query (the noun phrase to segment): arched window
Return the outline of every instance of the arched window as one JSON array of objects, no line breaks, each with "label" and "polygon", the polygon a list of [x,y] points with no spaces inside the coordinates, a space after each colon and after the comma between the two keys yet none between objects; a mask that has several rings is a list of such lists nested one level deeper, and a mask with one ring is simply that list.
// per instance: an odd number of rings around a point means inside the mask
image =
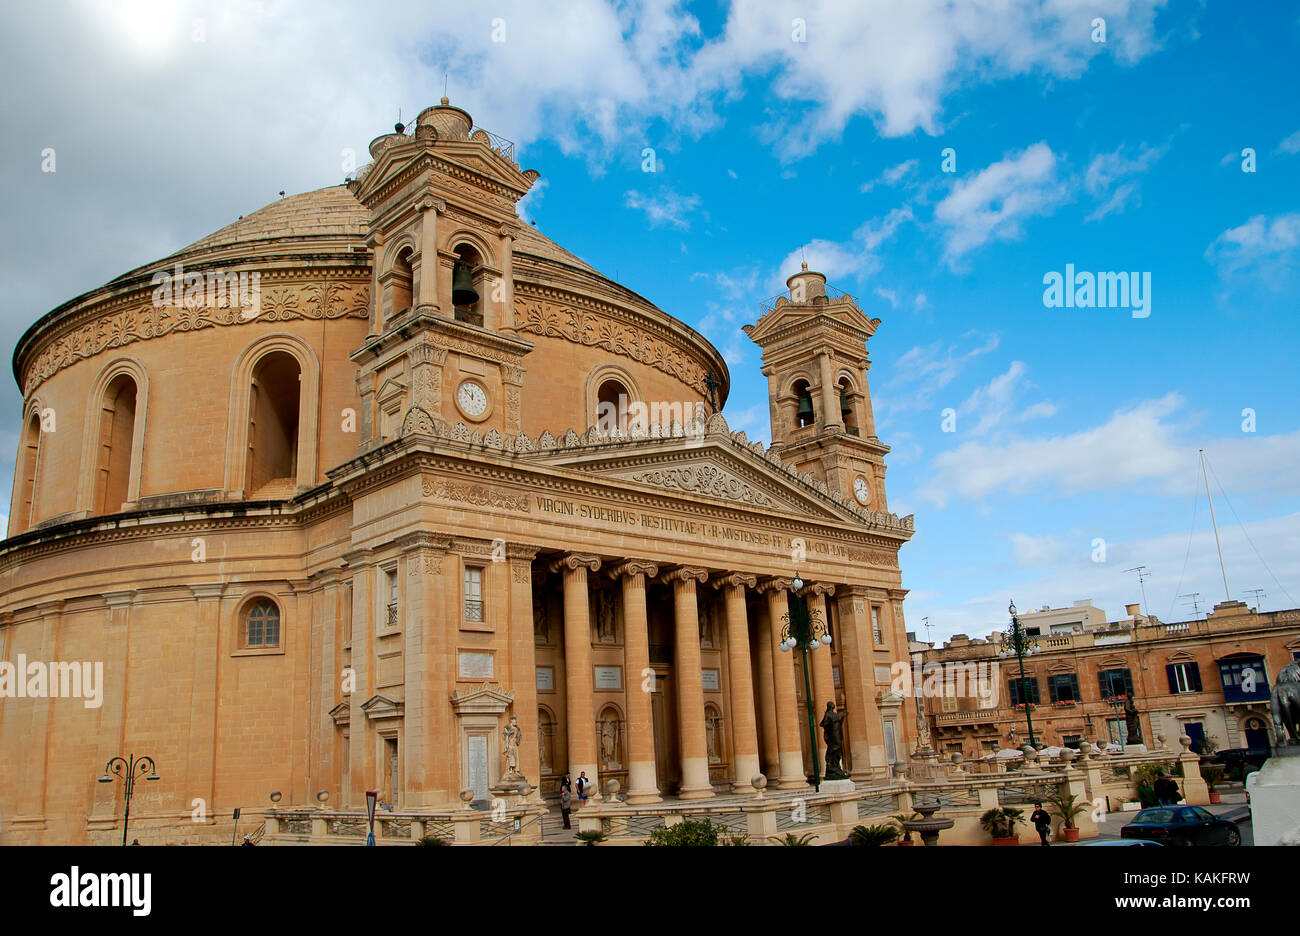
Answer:
[{"label": "arched window", "polygon": [[269,599],[259,599],[250,605],[245,613],[242,631],[244,649],[257,649],[278,648],[280,644],[280,612],[278,606]]},{"label": "arched window", "polygon": [[130,501],[130,479],[137,398],[136,381],[128,374],[119,374],[105,388],[100,407],[98,441],[92,510],[95,515],[119,512],[125,502]]},{"label": "arched window", "polygon": [[815,421],[815,414],[813,402],[808,382],[804,380],[798,380],[792,387],[796,402],[796,407],[793,425],[796,429],[814,425]]},{"label": "arched window", "polygon": [[453,266],[452,297],[455,320],[480,326],[484,324],[482,293],[483,288],[481,267],[483,262],[479,252],[469,245],[462,243],[455,248],[456,259]]},{"label": "arched window", "polygon": [[399,252],[393,263],[390,292],[391,300],[388,318],[385,323],[399,316],[411,307],[413,294],[413,276],[411,262],[413,251],[409,246]]},{"label": "arched window", "polygon": [[298,452],[301,368],[294,356],[284,351],[273,351],[262,357],[254,368],[249,402],[248,453],[246,468],[246,490],[250,499],[263,499],[291,496],[296,485]]},{"label": "arched window", "polygon": [[33,409],[24,429],[17,462],[17,470],[19,481],[16,487],[14,516],[11,528],[13,536],[23,532],[32,524],[39,451],[42,434],[39,413]]}]

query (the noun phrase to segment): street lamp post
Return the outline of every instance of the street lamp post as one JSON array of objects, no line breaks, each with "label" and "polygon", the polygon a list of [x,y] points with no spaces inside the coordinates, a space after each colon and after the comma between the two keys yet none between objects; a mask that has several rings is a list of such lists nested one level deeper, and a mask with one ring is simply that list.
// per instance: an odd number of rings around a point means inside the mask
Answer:
[{"label": "street lamp post", "polygon": [[1009,649],[1005,645],[999,655],[1006,656],[1014,654],[1018,661],[1022,701],[1025,707],[1028,732],[1028,743],[1033,747],[1037,748],[1032,722],[1032,704],[1024,691],[1026,684],[1024,665],[1025,656],[1037,653],[1039,649],[1036,641],[1028,636],[1017,615],[1017,610],[1012,600],[1008,609],[1012,622],[1006,632],[1005,644],[1009,644]]},{"label": "street lamp post", "polygon": [[[122,845],[127,845],[130,805],[136,779],[141,776],[150,781],[159,780],[152,757],[144,756],[137,758],[133,753],[126,758],[117,755],[109,760],[106,766],[104,775],[97,780],[101,783],[112,783],[113,779],[110,773],[124,780],[125,786],[124,794],[125,804]],[[149,776],[144,776],[147,769]]]},{"label": "street lamp post", "polygon": [[829,647],[832,640],[827,624],[821,619],[820,612],[810,610],[805,599],[800,595],[805,583],[796,575],[791,584],[792,595],[789,603],[790,611],[782,617],[782,639],[779,645],[782,653],[797,648],[801,653],[805,686],[805,693],[813,768],[813,784],[816,791],[820,791],[820,771],[814,707],[816,703],[813,697],[808,654],[810,650],[816,650],[824,645]]}]

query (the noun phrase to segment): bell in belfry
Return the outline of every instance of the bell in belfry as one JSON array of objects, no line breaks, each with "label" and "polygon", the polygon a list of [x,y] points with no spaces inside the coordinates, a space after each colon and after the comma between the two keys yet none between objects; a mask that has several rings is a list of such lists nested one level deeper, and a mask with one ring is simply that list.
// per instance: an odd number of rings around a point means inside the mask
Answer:
[{"label": "bell in belfry", "polygon": [[456,263],[453,270],[452,295],[452,303],[456,306],[471,306],[478,302],[479,296],[473,284],[472,272],[466,264]]},{"label": "bell in belfry", "polygon": [[813,405],[810,393],[805,389],[799,399],[797,411],[797,418],[801,426],[814,420],[814,414]]},{"label": "bell in belfry", "polygon": [[848,400],[846,387],[841,386],[840,391],[840,406],[842,418],[846,419],[852,414],[852,408]]}]

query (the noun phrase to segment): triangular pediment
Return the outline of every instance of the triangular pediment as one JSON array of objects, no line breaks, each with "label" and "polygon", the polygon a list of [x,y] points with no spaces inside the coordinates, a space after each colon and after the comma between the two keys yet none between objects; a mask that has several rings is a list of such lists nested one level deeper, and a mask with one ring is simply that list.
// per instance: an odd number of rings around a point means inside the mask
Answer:
[{"label": "triangular pediment", "polygon": [[912,520],[883,512],[865,510],[828,490],[825,482],[808,473],[797,472],[758,443],[749,443],[743,433],[731,434],[720,414],[703,423],[665,428],[656,425],[638,434],[603,434],[593,428],[581,437],[571,430],[558,440],[546,434],[535,444],[538,456],[547,462],[579,470],[632,487],[639,485],[688,500],[704,501],[884,531],[907,538],[912,534]]},{"label": "triangular pediment", "polygon": [[375,394],[375,400],[381,406],[395,397],[403,397],[408,387],[394,378],[388,378],[381,385]]}]

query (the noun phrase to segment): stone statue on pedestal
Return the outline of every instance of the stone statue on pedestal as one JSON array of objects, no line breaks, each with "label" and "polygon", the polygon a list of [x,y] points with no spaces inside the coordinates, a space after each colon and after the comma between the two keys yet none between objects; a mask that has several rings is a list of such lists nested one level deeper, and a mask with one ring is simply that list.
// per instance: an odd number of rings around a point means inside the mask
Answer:
[{"label": "stone statue on pedestal", "polygon": [[1300,744],[1300,663],[1294,660],[1281,669],[1278,675],[1276,684],[1271,693],[1271,703],[1278,746]]},{"label": "stone statue on pedestal", "polygon": [[1131,697],[1125,701],[1126,744],[1134,745],[1143,743],[1139,714]]},{"label": "stone statue on pedestal", "polygon": [[507,768],[506,779],[520,778],[519,767],[519,756],[518,751],[520,742],[522,738],[522,732],[517,722],[517,717],[511,716],[509,723],[502,731],[502,746]]},{"label": "stone statue on pedestal", "polygon": [[848,775],[842,768],[843,746],[843,733],[842,722],[846,716],[836,711],[834,701],[827,701],[825,714],[820,724],[824,731],[824,739],[826,746],[825,780],[848,779]]}]

